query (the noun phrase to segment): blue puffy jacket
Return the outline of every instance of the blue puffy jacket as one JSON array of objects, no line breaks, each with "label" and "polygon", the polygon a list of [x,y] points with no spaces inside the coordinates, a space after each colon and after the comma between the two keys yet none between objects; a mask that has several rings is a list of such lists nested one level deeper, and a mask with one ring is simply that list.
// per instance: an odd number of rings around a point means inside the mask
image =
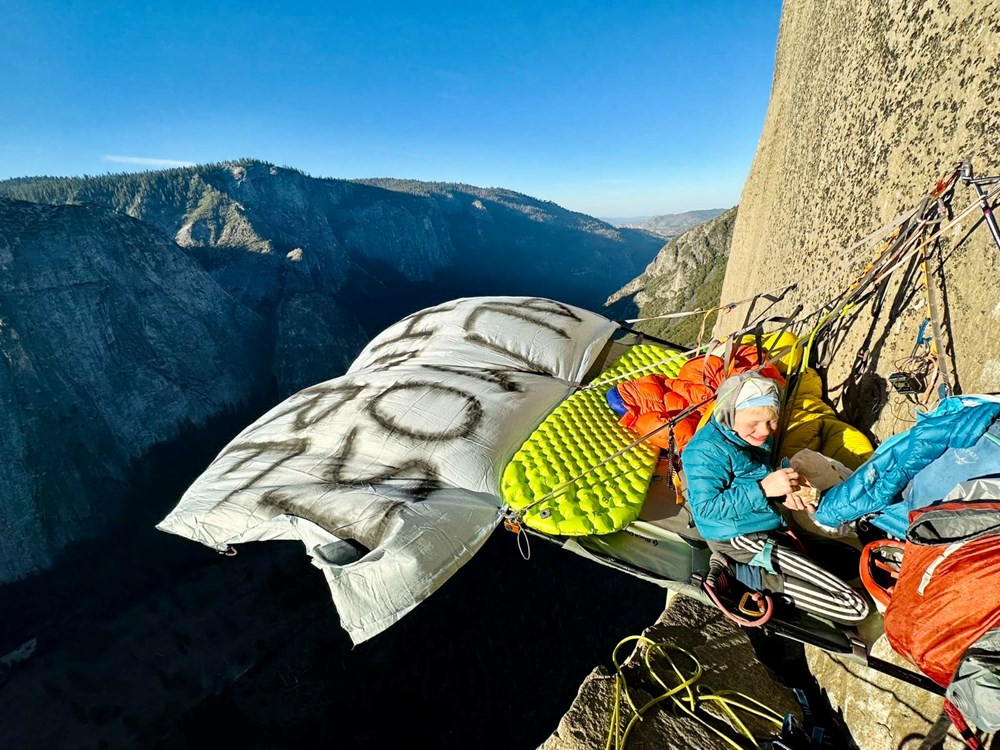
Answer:
[{"label": "blue puffy jacket", "polygon": [[914,427],[889,439],[846,481],[824,492],[814,517],[816,521],[833,527],[883,509],[900,500],[900,493],[915,476],[950,449],[968,449],[977,443],[1000,413],[1000,403],[993,396],[960,396],[944,400],[934,412],[919,415]]},{"label": "blue puffy jacket", "polygon": [[752,446],[732,431],[712,419],[691,439],[683,451],[682,461],[688,486],[688,503],[700,534],[709,540],[724,540],[750,533],[773,530],[783,525],[783,519],[766,498],[759,484],[773,470],[769,462],[771,439],[761,447]]}]

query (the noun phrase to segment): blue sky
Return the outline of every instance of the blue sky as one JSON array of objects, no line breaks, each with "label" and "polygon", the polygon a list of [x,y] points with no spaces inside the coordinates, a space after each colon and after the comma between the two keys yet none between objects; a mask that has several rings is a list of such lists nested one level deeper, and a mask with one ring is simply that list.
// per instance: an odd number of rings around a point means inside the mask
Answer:
[{"label": "blue sky", "polygon": [[506,187],[597,216],[635,216],[735,205],[753,157],[770,94],[780,10],[779,0],[613,2],[366,2],[139,2],[5,0],[0,11],[0,176],[93,174],[254,157],[326,177],[400,177]]}]

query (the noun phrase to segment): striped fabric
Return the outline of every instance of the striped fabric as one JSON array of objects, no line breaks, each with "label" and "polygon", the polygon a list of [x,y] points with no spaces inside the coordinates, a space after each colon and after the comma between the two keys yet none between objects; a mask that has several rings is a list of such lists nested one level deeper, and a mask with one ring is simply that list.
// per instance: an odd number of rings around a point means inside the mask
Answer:
[{"label": "striped fabric", "polygon": [[[776,569],[784,578],[784,592],[798,608],[824,618],[847,624],[853,624],[861,621],[868,615],[868,605],[863,597],[838,578],[820,567],[805,556],[778,543],[773,546],[772,561]],[[739,536],[727,541],[734,549],[752,556],[762,551],[769,538],[767,534],[757,534],[750,536]]]}]

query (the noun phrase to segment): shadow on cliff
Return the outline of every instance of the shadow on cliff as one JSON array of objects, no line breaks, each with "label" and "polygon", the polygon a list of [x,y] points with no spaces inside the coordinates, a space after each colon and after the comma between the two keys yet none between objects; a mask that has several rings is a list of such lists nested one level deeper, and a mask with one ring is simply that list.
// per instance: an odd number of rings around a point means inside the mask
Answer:
[{"label": "shadow on cliff", "polygon": [[107,611],[144,593],[169,583],[172,576],[216,560],[219,555],[200,545],[177,545],[172,538],[153,529],[203,469],[241,429],[276,402],[276,386],[273,381],[242,404],[233,406],[199,426],[186,422],[179,426],[175,437],[152,447],[145,455],[133,461],[127,475],[123,510],[109,530],[98,538],[68,545],[59,555],[53,566],[24,580],[0,586],[0,608],[5,614],[0,620],[0,654],[29,637],[44,636],[50,626],[63,631],[77,621]]},{"label": "shadow on cliff", "polygon": [[851,368],[842,381],[828,386],[828,396],[833,401],[838,401],[847,421],[874,439],[873,428],[883,407],[887,404],[889,393],[887,381],[876,373],[880,357],[891,335],[893,322],[912,304],[921,287],[916,280],[920,270],[920,257],[913,256],[893,290],[888,280],[882,281],[864,302],[855,305],[852,312],[834,322],[828,335],[823,339],[819,356],[820,367],[842,355],[846,341],[859,330],[864,331],[863,342],[855,349]]},{"label": "shadow on cliff", "polygon": [[49,746],[53,736],[73,737],[74,746],[203,747],[222,742],[249,748],[289,747],[300,743],[352,748],[421,744],[441,748],[510,748],[538,746],[555,728],[592,665],[604,661],[619,638],[640,631],[661,612],[665,596],[660,588],[588,563],[546,544],[535,544],[530,562],[522,561],[512,536],[499,532],[446,586],[384,634],[354,649],[340,627],[322,575],[311,567],[299,542],[243,545],[234,559],[153,528],[227,441],[274,400],[263,393],[255,401],[199,427],[187,426],[176,439],[157,446],[134,468],[127,512],[111,535],[70,547],[51,570],[0,589],[0,655],[34,637],[38,650],[0,680],[0,745],[29,749]]},{"label": "shadow on cliff", "polygon": [[[917,297],[925,292],[922,256],[918,254],[912,257],[897,281],[892,284],[887,278],[866,298],[853,306],[853,311],[837,320],[821,343],[820,362],[827,363],[842,352],[846,342],[859,330],[864,332],[863,341],[854,354],[852,367],[843,380],[829,388],[829,396],[840,401],[840,405],[849,422],[872,436],[871,429],[889,400],[890,391],[888,382],[876,373],[880,358],[893,333],[893,326],[904,312],[914,307]],[[937,344],[942,347],[942,357],[952,393],[962,393],[957,356],[951,334],[952,326],[949,283],[944,271],[946,261],[963,246],[984,220],[979,219],[945,251],[940,242],[934,243],[926,281],[940,289],[941,297],[937,313],[944,340]],[[889,364],[892,371],[913,366],[904,359]],[[925,325],[932,323],[932,310],[928,302]],[[930,342],[932,334],[921,327],[921,332]],[[910,359],[918,352],[919,342],[915,342]]]}]

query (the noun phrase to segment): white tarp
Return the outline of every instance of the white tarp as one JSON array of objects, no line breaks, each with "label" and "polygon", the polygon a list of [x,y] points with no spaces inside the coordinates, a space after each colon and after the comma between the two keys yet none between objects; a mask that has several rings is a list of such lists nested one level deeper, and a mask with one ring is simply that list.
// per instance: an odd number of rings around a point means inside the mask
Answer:
[{"label": "white tarp", "polygon": [[[234,439],[187,491],[176,508],[157,527],[221,550],[241,542],[275,539],[301,539],[327,579],[343,625],[356,644],[381,632],[434,591],[476,552],[497,523],[499,479],[505,466],[530,433],[586,373],[617,326],[601,316],[553,301],[535,298],[494,297],[461,299],[419,312],[392,326],[369,343],[345,376],[302,390],[271,410]],[[352,540],[369,551],[359,560],[343,564],[343,540]]]}]

